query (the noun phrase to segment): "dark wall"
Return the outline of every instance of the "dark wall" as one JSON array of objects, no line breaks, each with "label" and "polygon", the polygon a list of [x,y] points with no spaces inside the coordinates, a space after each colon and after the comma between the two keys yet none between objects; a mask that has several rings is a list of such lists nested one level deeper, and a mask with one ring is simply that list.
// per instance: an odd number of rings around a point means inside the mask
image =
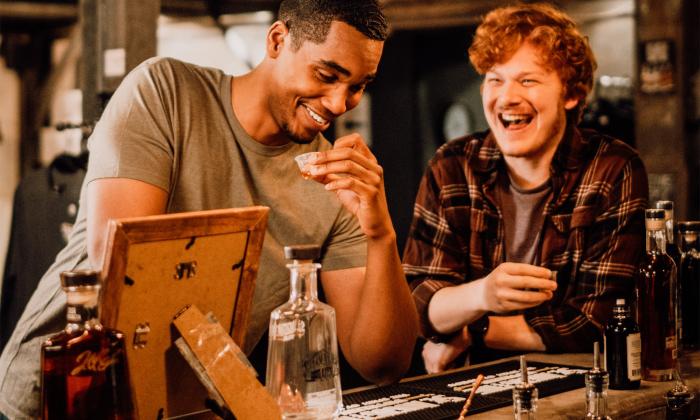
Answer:
[{"label": "dark wall", "polygon": [[372,97],[372,125],[373,151],[384,169],[387,198],[401,252],[411,223],[414,200],[427,161],[444,141],[442,130],[443,115],[450,104],[458,100],[466,102],[472,111],[475,127],[482,130],[486,125],[482,113],[478,87],[480,79],[468,62],[467,49],[472,37],[472,28],[449,28],[423,31],[397,31],[387,40],[376,80],[370,85],[369,92]]}]

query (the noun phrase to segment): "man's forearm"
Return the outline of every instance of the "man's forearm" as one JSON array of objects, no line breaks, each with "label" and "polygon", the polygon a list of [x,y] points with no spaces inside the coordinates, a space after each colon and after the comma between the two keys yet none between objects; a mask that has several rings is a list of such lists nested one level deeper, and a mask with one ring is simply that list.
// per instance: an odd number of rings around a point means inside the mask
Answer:
[{"label": "man's forearm", "polygon": [[518,315],[514,316],[489,316],[489,327],[484,339],[485,345],[490,348],[504,350],[517,350],[540,351],[546,350],[545,346],[540,336],[525,320],[524,315]]},{"label": "man's forearm", "polygon": [[430,301],[428,308],[428,317],[434,329],[438,332],[444,334],[452,333],[458,330],[483,316],[487,312],[483,307],[481,285],[482,279],[452,287],[446,287],[441,289],[435,293]]},{"label": "man's forearm", "polygon": [[358,370],[377,373],[374,378],[366,378],[378,383],[390,382],[399,378],[409,366],[418,330],[417,314],[413,300],[401,266],[394,235],[379,239],[368,239],[366,272],[361,297],[361,306],[357,310],[350,341],[350,356]]}]

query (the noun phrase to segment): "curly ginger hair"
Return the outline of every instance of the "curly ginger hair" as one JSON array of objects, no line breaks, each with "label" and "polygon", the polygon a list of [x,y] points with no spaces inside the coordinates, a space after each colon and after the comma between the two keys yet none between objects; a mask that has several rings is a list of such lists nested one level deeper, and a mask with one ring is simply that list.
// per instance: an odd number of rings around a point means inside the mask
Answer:
[{"label": "curly ginger hair", "polygon": [[506,62],[526,42],[538,49],[542,55],[542,65],[551,70],[556,71],[565,87],[565,99],[578,99],[580,103],[572,110],[579,121],[587,97],[593,86],[593,75],[597,64],[587,38],[578,29],[576,24],[568,15],[551,5],[544,3],[534,3],[498,8],[488,13],[478,27],[472,44],[468,51],[470,60],[479,74],[484,74],[497,64]]}]

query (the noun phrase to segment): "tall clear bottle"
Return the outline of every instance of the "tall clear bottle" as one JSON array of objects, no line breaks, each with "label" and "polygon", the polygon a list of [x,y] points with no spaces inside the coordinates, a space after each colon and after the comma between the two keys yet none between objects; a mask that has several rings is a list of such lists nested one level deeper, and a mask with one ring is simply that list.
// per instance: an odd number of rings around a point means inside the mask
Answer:
[{"label": "tall clear bottle", "polygon": [[678,222],[681,251],[681,264],[679,278],[679,288],[681,319],[680,339],[683,349],[700,349],[700,231],[700,221]]},{"label": "tall clear bottle", "polygon": [[652,381],[668,381],[672,379],[672,372],[677,355],[676,300],[675,292],[676,288],[676,266],[672,259],[666,252],[666,230],[664,209],[647,209],[645,213],[646,233],[646,252],[642,259],[637,272],[636,290],[637,294],[637,317],[641,332],[642,346],[642,379]]},{"label": "tall clear bottle", "polygon": [[99,273],[94,271],[61,272],[61,284],[67,296],[67,324],[64,330],[43,343],[41,350],[41,363],[42,377],[41,383],[42,419],[134,419],[133,407],[127,368],[123,334],[115,330],[104,328],[98,319]]},{"label": "tall clear bottle", "polygon": [[336,416],[342,405],[342,398],[339,371],[335,312],[333,308],[319,301],[317,294],[317,271],[321,266],[313,261],[320,257],[320,247],[312,245],[285,246],[285,256],[290,262],[287,266],[290,270],[290,296],[288,301],[273,311],[270,318],[266,386],[268,390],[279,403],[284,419],[329,419]]},{"label": "tall clear bottle", "polygon": [[639,389],[641,382],[641,338],[638,325],[630,315],[630,311],[624,299],[617,299],[613,312],[613,316],[607,324],[604,331],[604,342],[605,368],[609,374],[611,389]]}]

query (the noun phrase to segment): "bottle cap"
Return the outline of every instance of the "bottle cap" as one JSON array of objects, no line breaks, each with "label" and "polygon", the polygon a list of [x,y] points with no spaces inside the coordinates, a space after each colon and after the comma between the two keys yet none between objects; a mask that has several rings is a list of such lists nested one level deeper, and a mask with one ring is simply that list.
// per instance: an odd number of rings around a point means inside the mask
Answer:
[{"label": "bottle cap", "polygon": [[320,246],[316,245],[293,245],[289,246],[284,247],[285,258],[289,260],[312,260],[314,261],[319,259],[321,254],[321,250]]},{"label": "bottle cap", "polygon": [[657,209],[672,210],[674,209],[674,202],[669,200],[659,200],[655,202],[655,206],[653,206]]},{"label": "bottle cap", "polygon": [[647,230],[666,230],[665,219],[665,210],[661,209],[645,209],[645,226]]},{"label": "bottle cap", "polygon": [[680,232],[695,232],[700,231],[700,221],[682,221],[684,222],[679,222],[677,223],[677,227]]},{"label": "bottle cap", "polygon": [[659,220],[664,220],[665,216],[665,211],[662,209],[646,209],[645,212],[645,217],[646,219]]},{"label": "bottle cap", "polygon": [[98,271],[90,270],[79,270],[77,271],[65,271],[60,274],[61,282],[62,287],[85,287],[98,286],[100,283],[100,274]]}]

